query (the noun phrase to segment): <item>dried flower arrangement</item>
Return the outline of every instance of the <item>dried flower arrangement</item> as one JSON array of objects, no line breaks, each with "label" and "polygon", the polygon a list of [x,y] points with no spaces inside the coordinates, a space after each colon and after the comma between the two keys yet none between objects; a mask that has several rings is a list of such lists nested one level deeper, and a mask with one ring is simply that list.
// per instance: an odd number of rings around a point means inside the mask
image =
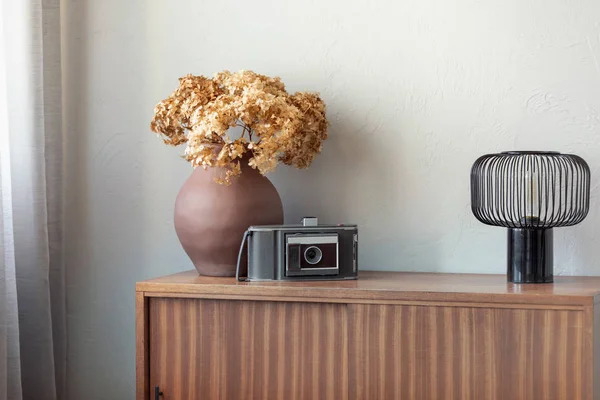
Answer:
[{"label": "dried flower arrangement", "polygon": [[[201,76],[188,75],[179,79],[179,86],[171,95],[156,106],[150,129],[159,134],[166,144],[176,146],[187,142],[184,158],[195,167],[222,167],[225,174],[216,181],[229,185],[232,178],[241,174],[240,160],[249,152],[248,164],[264,175],[275,168],[279,162],[299,168],[307,168],[322,147],[322,143],[327,137],[327,122],[324,103],[316,93],[298,92],[292,95],[287,92],[279,77],[272,78],[249,71],[234,72],[224,71],[214,75],[212,79]],[[241,137],[232,141],[227,134],[230,127],[240,126],[243,130]]]}]

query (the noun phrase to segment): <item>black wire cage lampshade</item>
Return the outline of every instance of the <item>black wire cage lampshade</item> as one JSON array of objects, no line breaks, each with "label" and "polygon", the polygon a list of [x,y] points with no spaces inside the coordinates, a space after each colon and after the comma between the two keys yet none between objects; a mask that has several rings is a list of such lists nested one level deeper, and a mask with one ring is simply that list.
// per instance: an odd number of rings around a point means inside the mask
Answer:
[{"label": "black wire cage lampshade", "polygon": [[508,281],[516,283],[540,283],[553,282],[553,228],[575,225],[585,218],[589,210],[590,184],[590,171],[586,161],[576,155],[553,152],[515,151],[484,155],[477,159],[471,169],[471,206],[474,216],[485,224],[508,228],[507,271]]}]

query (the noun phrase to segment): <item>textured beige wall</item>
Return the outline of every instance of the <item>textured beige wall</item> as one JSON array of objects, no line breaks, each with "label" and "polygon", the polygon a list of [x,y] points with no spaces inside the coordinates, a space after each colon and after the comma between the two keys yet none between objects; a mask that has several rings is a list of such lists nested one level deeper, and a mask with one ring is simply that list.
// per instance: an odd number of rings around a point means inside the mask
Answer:
[{"label": "textured beige wall", "polygon": [[470,164],[482,153],[514,149],[542,149],[574,152],[586,158],[592,169],[592,210],[584,224],[555,232],[556,271],[565,274],[600,274],[598,236],[598,168],[600,164],[600,3],[596,1],[530,0],[446,1],[424,0],[387,1],[347,0],[294,1],[64,0],[64,69],[68,165],[67,204],[70,399],[131,399],[134,391],[134,281],[191,268],[172,228],[172,208],[178,189],[191,170],[178,156],[183,150],[164,147],[148,128],[153,106],[176,86],[178,77],[186,73],[209,74],[222,69],[248,69],[282,77],[289,90],[319,90],[327,103],[331,127],[324,151],[308,171],[281,168],[271,176],[283,198],[287,221],[295,221],[304,214],[319,215],[322,221],[359,223],[361,232],[360,267],[373,269],[500,273],[504,271],[505,231],[480,225],[470,214],[468,181]]}]

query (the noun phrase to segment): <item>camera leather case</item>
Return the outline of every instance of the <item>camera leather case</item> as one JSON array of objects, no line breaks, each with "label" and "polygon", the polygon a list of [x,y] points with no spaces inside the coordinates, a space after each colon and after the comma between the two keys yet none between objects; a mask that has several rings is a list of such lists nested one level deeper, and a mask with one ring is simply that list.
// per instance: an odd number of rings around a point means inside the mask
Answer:
[{"label": "camera leather case", "polygon": [[297,225],[251,226],[245,233],[240,248],[236,275],[239,280],[259,281],[274,280],[337,280],[356,279],[358,272],[358,230],[356,225],[319,225],[317,219],[313,217],[303,218],[303,224]]}]

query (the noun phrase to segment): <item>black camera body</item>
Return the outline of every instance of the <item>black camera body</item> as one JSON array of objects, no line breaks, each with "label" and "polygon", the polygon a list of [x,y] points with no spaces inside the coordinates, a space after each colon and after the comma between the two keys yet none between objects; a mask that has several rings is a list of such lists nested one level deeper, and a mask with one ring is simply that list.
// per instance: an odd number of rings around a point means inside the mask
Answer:
[{"label": "black camera body", "polygon": [[[246,232],[243,239],[238,259],[237,274],[238,279],[253,281],[278,280],[335,280],[356,279],[358,271],[358,230],[356,225],[318,225],[316,217],[303,218],[303,225],[251,226]],[[243,273],[247,266],[247,274]]]}]

